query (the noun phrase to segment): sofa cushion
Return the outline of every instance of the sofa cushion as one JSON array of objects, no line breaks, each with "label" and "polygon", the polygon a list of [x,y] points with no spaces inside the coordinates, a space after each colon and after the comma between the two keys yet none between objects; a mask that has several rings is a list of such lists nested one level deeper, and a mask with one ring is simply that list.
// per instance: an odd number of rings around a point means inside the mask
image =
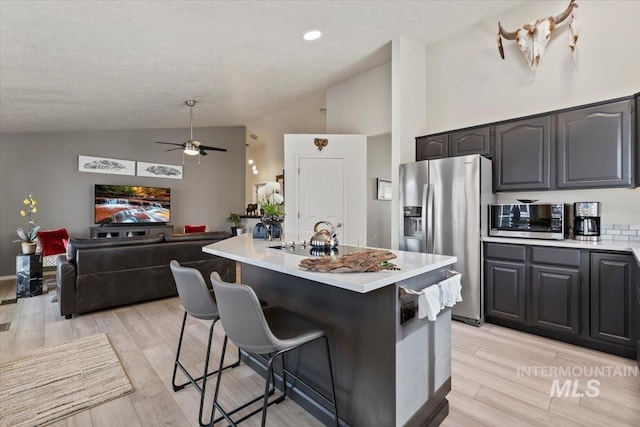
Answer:
[{"label": "sofa cushion", "polygon": [[184,232],[185,234],[190,233],[199,233],[206,232],[207,226],[205,225],[184,225]]},{"label": "sofa cushion", "polygon": [[66,248],[69,238],[67,230],[64,227],[59,229],[51,230],[40,230],[38,233],[38,237],[41,247],[43,256],[62,254],[66,252]]},{"label": "sofa cushion", "polygon": [[89,249],[109,247],[127,246],[142,245],[163,242],[164,234],[159,234],[155,235],[114,238],[86,239],[70,238],[67,248],[67,257],[70,261],[76,259],[78,249]]},{"label": "sofa cushion", "polygon": [[211,231],[213,232],[194,233],[180,234],[176,234],[164,235],[164,240],[167,242],[187,241],[200,240],[206,240],[211,241],[222,240],[231,237],[231,235],[229,232],[221,231]]}]

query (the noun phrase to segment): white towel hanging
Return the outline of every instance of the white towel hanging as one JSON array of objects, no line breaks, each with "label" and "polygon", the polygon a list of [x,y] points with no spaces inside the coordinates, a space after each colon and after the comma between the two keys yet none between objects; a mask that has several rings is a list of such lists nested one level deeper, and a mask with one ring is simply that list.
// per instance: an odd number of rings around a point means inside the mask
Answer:
[{"label": "white towel hanging", "polygon": [[421,319],[426,318],[431,321],[435,321],[441,309],[441,289],[438,285],[434,285],[422,290],[422,291],[418,297],[418,317]]}]

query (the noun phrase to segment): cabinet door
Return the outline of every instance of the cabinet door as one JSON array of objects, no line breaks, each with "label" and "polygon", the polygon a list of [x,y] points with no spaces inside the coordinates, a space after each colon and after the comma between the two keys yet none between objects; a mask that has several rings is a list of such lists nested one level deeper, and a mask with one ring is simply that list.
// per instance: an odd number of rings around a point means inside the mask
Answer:
[{"label": "cabinet door", "polygon": [[633,182],[633,127],[631,120],[635,108],[633,99],[594,107],[579,109],[558,114],[557,184],[558,188],[589,188],[631,186]]},{"label": "cabinet door", "polygon": [[492,156],[492,142],[491,138],[494,127],[487,126],[485,127],[450,133],[449,139],[449,156],[461,156],[465,155],[478,154],[490,157]]},{"label": "cabinet door", "polygon": [[624,345],[635,349],[636,326],[632,324],[633,308],[632,292],[634,259],[631,255],[622,254],[591,252],[591,270],[590,293],[591,304],[590,311],[590,336],[597,339]]},{"label": "cabinet door", "polygon": [[444,158],[448,156],[448,134],[439,134],[441,135],[429,136],[431,135],[416,138],[416,161],[435,159]]},{"label": "cabinet door", "polygon": [[531,294],[531,325],[570,334],[579,335],[580,331],[580,314],[579,310],[580,302],[580,272],[578,268],[573,268],[539,265],[532,265]]},{"label": "cabinet door", "polygon": [[485,280],[486,315],[487,319],[494,318],[498,318],[507,320],[518,323],[525,323],[525,263],[501,261],[487,260],[485,264],[486,282]]},{"label": "cabinet door", "polygon": [[495,135],[494,184],[497,191],[512,190],[542,190],[551,189],[555,183],[555,168],[551,167],[555,141],[554,116],[548,116],[540,117],[522,120],[496,126]]}]

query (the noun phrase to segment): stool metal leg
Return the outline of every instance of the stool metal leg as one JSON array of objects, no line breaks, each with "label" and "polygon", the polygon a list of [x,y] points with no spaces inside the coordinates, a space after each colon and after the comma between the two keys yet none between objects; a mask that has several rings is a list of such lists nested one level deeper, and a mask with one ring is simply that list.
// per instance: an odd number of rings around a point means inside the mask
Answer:
[{"label": "stool metal leg", "polygon": [[330,352],[328,337],[325,335],[323,337],[325,341],[328,364],[331,381],[333,406],[335,419],[335,423],[336,427],[339,427],[339,422],[336,396],[334,379],[332,366]]},{"label": "stool metal leg", "polygon": [[[194,378],[181,363],[179,359],[184,336],[184,332],[188,313],[185,311],[177,350],[172,379],[172,386],[174,391],[178,391],[189,385],[193,385],[201,395],[200,402],[198,420],[201,427],[208,425],[212,422],[204,423],[202,419],[203,415],[204,401],[206,388],[207,378],[221,371],[239,366],[240,362],[240,353],[238,353],[238,361],[230,365],[224,366],[225,348],[222,352],[219,369],[212,372],[208,372],[209,363],[211,352],[211,347],[213,339],[214,326],[219,319],[214,319],[211,324],[209,331],[208,342],[206,350],[204,372],[202,376]],[[182,384],[176,384],[176,375],[178,367],[189,380]],[[202,386],[198,385],[198,381],[202,381]],[[212,420],[214,415],[212,412]]]},{"label": "stool metal leg", "polygon": [[185,383],[178,386],[175,381],[176,377],[177,369],[180,363],[179,360],[184,333],[185,326],[188,313],[185,310],[184,314],[182,324],[176,356],[173,373],[172,380],[172,386],[174,392],[180,390],[190,383],[189,381]]},{"label": "stool metal leg", "polygon": [[[229,426],[235,427],[243,421],[262,411],[262,407],[257,409],[235,421],[231,419],[231,415],[232,415],[261,400],[265,399],[274,394],[276,388],[272,385],[275,383],[275,377],[272,371],[272,376],[273,380],[271,389],[268,389],[268,381],[265,396],[261,395],[227,413],[222,407],[218,401],[219,392],[223,370],[222,365],[228,341],[228,337],[225,335],[222,352],[220,367],[216,372],[218,374],[215,388],[211,422],[208,426],[212,426],[222,420],[226,420]],[[219,417],[214,419],[215,410],[219,410],[222,415]],[[278,399],[267,404],[269,406],[275,403],[279,403]]]}]

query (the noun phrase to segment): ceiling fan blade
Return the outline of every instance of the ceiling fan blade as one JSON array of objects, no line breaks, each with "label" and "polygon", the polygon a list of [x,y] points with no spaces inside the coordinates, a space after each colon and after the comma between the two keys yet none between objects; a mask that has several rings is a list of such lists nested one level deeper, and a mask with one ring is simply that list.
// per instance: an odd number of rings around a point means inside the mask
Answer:
[{"label": "ceiling fan blade", "polygon": [[184,143],[180,144],[181,143],[174,143],[168,142],[154,141],[157,143],[161,144],[174,145],[182,147],[184,146]]},{"label": "ceiling fan blade", "polygon": [[205,151],[202,149],[200,149],[200,155],[205,156],[207,155],[206,151]]},{"label": "ceiling fan blade", "polygon": [[182,150],[182,147],[177,147],[179,148],[175,148],[164,150],[166,152],[178,150]]},{"label": "ceiling fan blade", "polygon": [[202,150],[206,150],[219,151],[225,152],[228,150],[226,149],[220,148],[208,146],[202,145],[201,145],[198,147]]}]

